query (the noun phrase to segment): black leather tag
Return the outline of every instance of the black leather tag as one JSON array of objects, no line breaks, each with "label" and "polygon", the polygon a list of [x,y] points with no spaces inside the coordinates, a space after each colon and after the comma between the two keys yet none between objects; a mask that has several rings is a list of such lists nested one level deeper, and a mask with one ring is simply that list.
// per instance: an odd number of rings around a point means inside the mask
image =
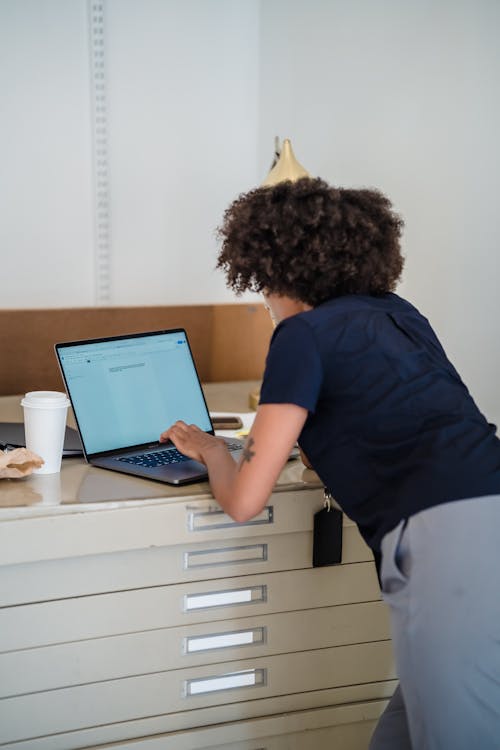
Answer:
[{"label": "black leather tag", "polygon": [[334,507],[329,509],[325,508],[315,513],[314,518],[313,547],[313,567],[317,567],[333,565],[341,563],[342,555],[342,512]]}]

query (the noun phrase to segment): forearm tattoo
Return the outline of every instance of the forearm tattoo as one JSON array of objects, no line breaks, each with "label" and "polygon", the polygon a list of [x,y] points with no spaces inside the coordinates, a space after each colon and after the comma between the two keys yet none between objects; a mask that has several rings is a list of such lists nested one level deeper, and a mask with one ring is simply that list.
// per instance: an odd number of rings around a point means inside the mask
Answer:
[{"label": "forearm tattoo", "polygon": [[245,462],[251,463],[250,462],[256,453],[252,450],[252,446],[253,446],[255,442],[253,438],[249,437],[244,447],[239,467],[240,470]]}]

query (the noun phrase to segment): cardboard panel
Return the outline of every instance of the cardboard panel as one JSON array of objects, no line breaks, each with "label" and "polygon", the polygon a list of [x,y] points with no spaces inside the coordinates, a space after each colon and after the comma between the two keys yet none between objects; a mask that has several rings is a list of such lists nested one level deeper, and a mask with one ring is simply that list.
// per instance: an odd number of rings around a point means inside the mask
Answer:
[{"label": "cardboard panel", "polygon": [[269,314],[262,305],[214,305],[213,312],[214,335],[211,352],[211,368],[208,382],[222,382],[243,380],[260,379],[262,375],[268,348],[273,329]]},{"label": "cardboard panel", "polygon": [[226,305],[169,306],[153,307],[126,307],[12,310],[0,310],[0,395],[20,394],[32,390],[62,390],[63,386],[53,349],[55,343],[60,342],[179,327],[184,327],[187,331],[201,380],[205,382],[261,379],[272,326],[263,305],[231,304]]}]

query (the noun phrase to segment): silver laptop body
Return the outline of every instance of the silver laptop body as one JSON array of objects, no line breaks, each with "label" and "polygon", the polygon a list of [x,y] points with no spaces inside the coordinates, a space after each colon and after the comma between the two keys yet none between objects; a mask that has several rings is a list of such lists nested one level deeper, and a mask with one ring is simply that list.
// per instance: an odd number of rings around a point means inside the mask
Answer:
[{"label": "silver laptop body", "polygon": [[[55,344],[55,350],[69,397],[71,401],[86,460],[94,466],[176,485],[205,480],[207,476],[206,466],[180,454],[171,443],[165,444],[159,442],[160,433],[180,419],[213,435],[214,431],[185,330],[181,328],[167,330]],[[235,439],[226,439],[233,456],[238,461],[244,443]]]}]

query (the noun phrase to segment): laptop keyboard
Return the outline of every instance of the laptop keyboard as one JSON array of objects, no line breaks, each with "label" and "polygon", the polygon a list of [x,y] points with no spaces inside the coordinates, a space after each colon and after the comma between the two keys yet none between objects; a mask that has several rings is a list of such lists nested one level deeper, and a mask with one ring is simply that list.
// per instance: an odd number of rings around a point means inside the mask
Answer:
[{"label": "laptop keyboard", "polygon": [[[146,467],[153,467],[174,464],[189,460],[191,460],[188,456],[184,455],[175,448],[170,448],[163,450],[146,453],[142,453],[134,456],[130,456],[116,457],[116,460],[126,463]],[[242,448],[241,443],[234,442],[228,442],[226,445],[231,452]]]}]

